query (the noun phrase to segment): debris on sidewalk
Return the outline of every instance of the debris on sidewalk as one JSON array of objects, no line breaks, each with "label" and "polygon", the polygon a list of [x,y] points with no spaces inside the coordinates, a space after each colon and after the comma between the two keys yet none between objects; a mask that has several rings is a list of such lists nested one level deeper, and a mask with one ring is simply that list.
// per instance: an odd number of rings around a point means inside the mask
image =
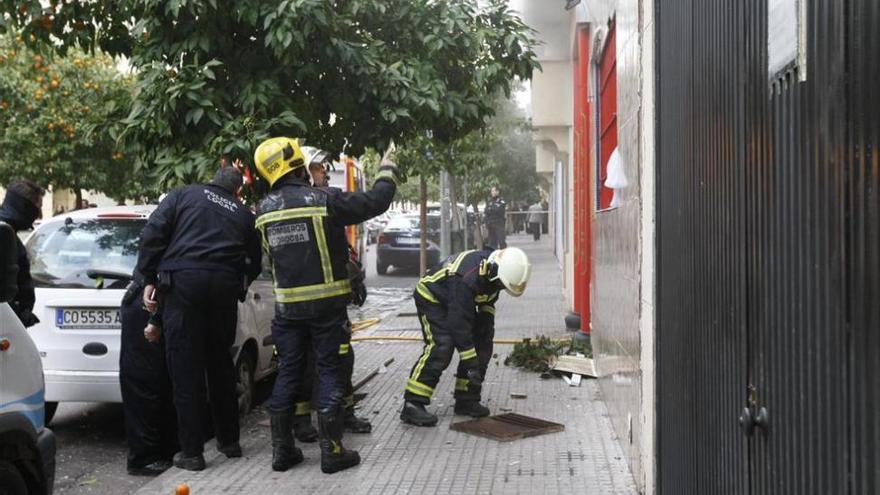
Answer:
[{"label": "debris on sidewalk", "polygon": [[562,355],[554,358],[551,362],[551,369],[554,371],[571,373],[574,375],[581,375],[593,378],[597,377],[593,360],[583,356],[576,356]]},{"label": "debris on sidewalk", "polygon": [[569,342],[564,342],[556,341],[540,334],[536,339],[525,339],[520,343],[514,345],[514,349],[504,362],[508,366],[519,367],[530,371],[541,372],[546,372],[551,369],[550,362],[551,358],[555,359],[560,354],[569,346]]},{"label": "debris on sidewalk", "polygon": [[569,376],[563,374],[562,377],[566,384],[572,387],[579,387],[581,383],[582,376],[577,374],[572,374],[569,378]]},{"label": "debris on sidewalk", "polygon": [[457,431],[504,442],[551,433],[565,431],[565,425],[514,413],[506,413],[494,416],[450,424],[450,429]]},{"label": "debris on sidewalk", "polygon": [[516,399],[525,399],[527,398],[527,394],[523,393],[512,392],[511,394],[510,392],[510,397]]},{"label": "debris on sidewalk", "polygon": [[376,369],[371,372],[365,377],[357,381],[357,383],[353,384],[353,391],[357,391],[365,385],[376,376],[379,374],[387,372],[387,368],[390,364],[394,362],[395,358],[392,357],[383,362],[383,363],[380,367]]},{"label": "debris on sidewalk", "polygon": [[382,319],[374,317],[375,318],[369,318],[352,322],[352,326],[351,331],[353,333],[359,332],[364,330],[379,323]]}]

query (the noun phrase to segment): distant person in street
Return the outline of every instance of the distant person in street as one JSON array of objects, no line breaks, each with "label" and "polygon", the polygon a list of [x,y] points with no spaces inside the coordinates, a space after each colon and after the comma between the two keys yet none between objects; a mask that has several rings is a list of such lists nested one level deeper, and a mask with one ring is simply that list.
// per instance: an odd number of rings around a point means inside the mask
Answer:
[{"label": "distant person in street", "polygon": [[174,456],[174,466],[196,471],[205,468],[202,423],[206,382],[218,451],[231,458],[241,456],[236,378],[231,347],[234,342],[238,318],[238,301],[245,297],[249,285],[261,272],[261,245],[254,226],[254,214],[235,197],[242,186],[242,174],[232,166],[218,170],[212,182],[202,185],[189,185],[171,191],[152,214],[142,232],[138,268],[146,284],[143,295],[144,304],[151,313],[156,310],[159,296],[164,297],[162,320],[166,354],[177,414],[181,451]]},{"label": "distant person in street", "polygon": [[338,192],[334,194],[312,186],[308,175],[306,159],[296,138],[277,137],[263,141],[255,151],[254,160],[258,171],[271,187],[269,194],[259,204],[256,224],[272,264],[276,298],[272,334],[279,358],[279,368],[269,406],[273,452],[272,470],[285,471],[304,461],[302,451],[295,446],[293,431],[294,405],[298,397],[302,397],[309,349],[315,350],[318,373],[318,421],[322,471],[329,474],[353,467],[361,463],[358,452],[344,448],[344,386],[340,379],[342,362],[340,352],[348,341],[348,317],[346,308],[352,297],[352,286],[348,270],[349,252],[343,227],[356,224],[383,213],[390,205],[396,191],[399,173],[396,165],[386,158],[382,161],[372,190],[363,192]]},{"label": "distant person in street", "polygon": [[419,281],[413,295],[422,329],[424,344],[423,353],[414,366],[405,387],[404,397],[405,401],[400,417],[403,422],[419,426],[435,426],[439,417],[426,411],[442,373],[449,365],[456,350],[460,358],[456,375],[454,413],[481,418],[490,414],[489,409],[480,403],[482,386],[492,356],[495,320],[495,305],[502,289],[517,298],[524,293],[531,273],[531,265],[525,253],[516,247],[497,250],[468,251],[448,257]]},{"label": "distant person in street", "polygon": [[506,202],[500,197],[500,193],[497,187],[491,188],[491,197],[485,208],[485,220],[488,232],[488,245],[496,249],[502,249],[506,247],[506,234],[505,230],[506,216]]},{"label": "distant person in street", "polygon": [[518,202],[514,204],[513,210],[518,214],[512,215],[512,230],[514,234],[518,234],[519,232],[523,230],[523,226],[526,222],[523,213],[525,213],[525,208],[522,203]]},{"label": "distant person in street", "polygon": [[[8,185],[5,198],[0,208],[0,220],[10,225],[16,233],[23,231],[31,230],[35,221],[41,217],[41,208],[45,189],[28,180],[13,181]],[[20,238],[17,235],[18,253],[18,271],[17,278],[18,292],[14,299],[8,303],[25,327],[31,327],[40,321],[38,317],[32,313],[35,302],[35,293],[33,281],[30,272],[30,263],[27,252]]]},{"label": "distant person in street", "polygon": [[128,450],[127,470],[130,475],[156,476],[171,467],[174,454],[179,450],[176,414],[173,403],[172,390],[161,333],[161,304],[152,315],[143,306],[142,299],[144,284],[140,275],[135,273],[135,279],[130,283],[122,300],[121,311],[121,336],[119,366],[119,374]]},{"label": "distant person in street", "polygon": [[529,227],[535,241],[540,240],[541,232],[543,221],[543,209],[539,201],[528,208],[528,217]]}]

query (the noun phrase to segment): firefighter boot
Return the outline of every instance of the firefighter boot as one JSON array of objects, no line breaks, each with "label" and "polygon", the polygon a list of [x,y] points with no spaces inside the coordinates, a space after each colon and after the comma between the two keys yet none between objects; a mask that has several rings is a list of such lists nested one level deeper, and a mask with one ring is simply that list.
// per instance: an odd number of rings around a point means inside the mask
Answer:
[{"label": "firefighter boot", "polygon": [[285,471],[303,461],[304,458],[301,449],[295,447],[294,440],[292,433],[292,415],[289,413],[271,413],[270,415],[273,452],[272,465],[273,471]]},{"label": "firefighter boot", "polygon": [[345,431],[353,433],[371,433],[372,429],[372,425],[367,419],[359,417],[355,415],[354,407],[346,407],[344,413],[344,425]]},{"label": "firefighter boot", "polygon": [[458,415],[465,415],[477,418],[489,416],[490,411],[487,407],[482,405],[479,401],[475,400],[463,401],[465,400],[459,400],[455,402],[454,413]]},{"label": "firefighter boot", "polygon": [[318,417],[321,455],[321,468],[324,473],[331,474],[357,465],[361,462],[358,452],[345,449],[342,444],[342,440],[344,428],[343,412],[341,408],[327,409],[319,411]]},{"label": "firefighter boot", "polygon": [[295,415],[293,418],[293,429],[296,440],[306,443],[312,443],[317,441],[318,437],[318,432],[312,424],[311,421],[311,415]]},{"label": "firefighter boot", "polygon": [[436,426],[439,417],[427,411],[424,404],[406,401],[400,416],[400,419],[404,422],[418,426]]}]

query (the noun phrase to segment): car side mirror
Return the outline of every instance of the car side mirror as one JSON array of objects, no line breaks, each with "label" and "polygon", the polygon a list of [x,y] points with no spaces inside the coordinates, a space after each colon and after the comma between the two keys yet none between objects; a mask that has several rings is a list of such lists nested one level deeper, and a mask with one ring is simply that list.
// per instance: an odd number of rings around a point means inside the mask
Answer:
[{"label": "car side mirror", "polygon": [[11,301],[16,296],[18,289],[18,284],[17,280],[18,272],[16,232],[6,223],[0,222],[0,303]]}]

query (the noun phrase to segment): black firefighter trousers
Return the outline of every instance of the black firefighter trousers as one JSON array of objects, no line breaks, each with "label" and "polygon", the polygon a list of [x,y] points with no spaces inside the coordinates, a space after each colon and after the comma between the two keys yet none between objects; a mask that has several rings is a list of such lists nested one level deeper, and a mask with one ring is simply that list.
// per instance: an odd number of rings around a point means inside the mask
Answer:
[{"label": "black firefighter trousers", "polygon": [[238,310],[238,295],[241,289],[241,282],[233,272],[201,270],[180,270],[172,273],[170,289],[166,295],[163,318],[166,353],[173,389],[174,402],[177,412],[180,445],[185,456],[193,456],[203,453],[204,433],[202,422],[207,404],[205,398],[206,381],[215,436],[219,446],[226,446],[239,441],[239,424],[235,369],[231,348],[235,340]]},{"label": "black firefighter trousers", "polygon": [[272,327],[272,333],[279,359],[279,368],[269,407],[271,413],[288,413],[295,412],[295,404],[304,402],[312,390],[312,384],[308,382],[306,374],[310,366],[308,356],[310,349],[314,349],[318,382],[317,405],[319,410],[338,411],[343,402],[344,388],[342,383],[340,370],[342,365],[341,347],[348,342],[346,327],[348,319],[345,309],[337,312],[304,319],[289,319],[276,314]]},{"label": "black firefighter trousers", "polygon": [[[310,416],[311,412],[316,409],[319,393],[317,374],[317,367],[314,348],[309,347],[308,356],[303,386],[300,387],[295,397],[294,412],[295,416]],[[351,321],[344,326],[343,340],[339,347],[339,378],[343,391],[342,403],[344,408],[349,409],[354,408],[354,391],[352,381],[355,357],[353,348],[351,344]]]},{"label": "black firefighter trousers", "polygon": [[[449,365],[455,352],[455,347],[451,330],[446,323],[446,307],[427,301],[417,294],[414,296],[418,315],[422,329],[424,346],[422,354],[414,366],[407,382],[404,397],[407,401],[428,405],[443,372]],[[473,338],[481,375],[485,378],[493,350],[494,328],[482,328],[478,326],[473,331]],[[467,376],[467,370],[459,361],[454,395],[457,402],[479,401],[481,396],[481,387],[470,382]]]}]

